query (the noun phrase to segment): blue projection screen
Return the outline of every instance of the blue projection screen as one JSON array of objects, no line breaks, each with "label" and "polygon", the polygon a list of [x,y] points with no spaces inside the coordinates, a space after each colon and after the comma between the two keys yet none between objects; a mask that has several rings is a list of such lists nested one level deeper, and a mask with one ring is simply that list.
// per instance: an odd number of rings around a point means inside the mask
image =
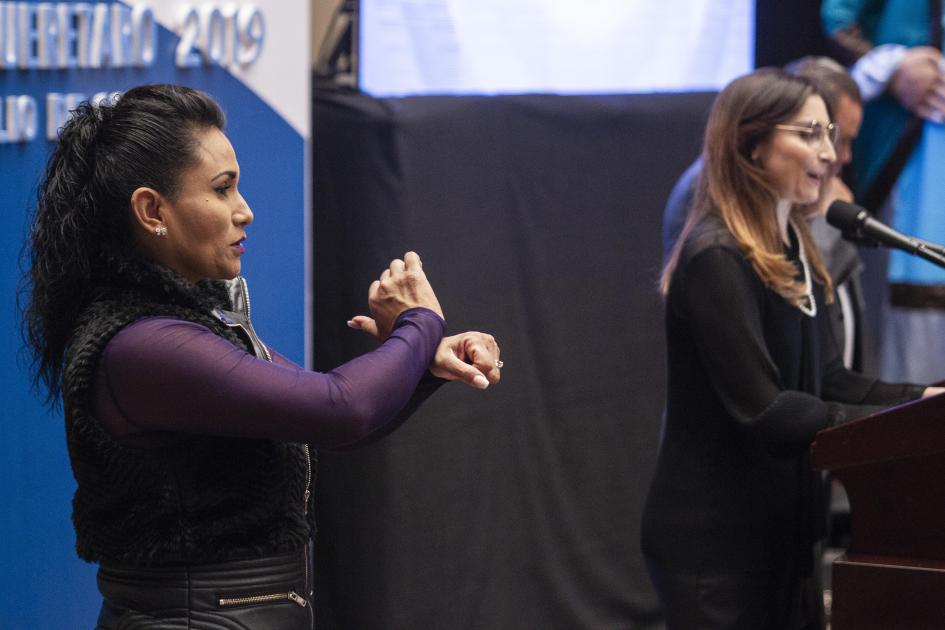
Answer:
[{"label": "blue projection screen", "polygon": [[541,93],[578,94],[661,92],[715,90],[752,68],[754,41],[754,0],[393,0],[360,0],[359,57],[360,88],[375,97],[421,94],[486,94]]}]

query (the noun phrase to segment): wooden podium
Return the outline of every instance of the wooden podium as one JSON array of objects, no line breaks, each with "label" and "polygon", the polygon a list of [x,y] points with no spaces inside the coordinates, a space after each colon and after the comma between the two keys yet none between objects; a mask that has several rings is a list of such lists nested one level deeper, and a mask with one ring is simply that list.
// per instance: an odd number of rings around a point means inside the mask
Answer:
[{"label": "wooden podium", "polygon": [[945,629],[945,394],[899,406],[872,416],[821,431],[812,446],[812,462],[816,468],[830,471],[844,486],[850,499],[852,540],[848,552],[833,563],[831,630]]}]

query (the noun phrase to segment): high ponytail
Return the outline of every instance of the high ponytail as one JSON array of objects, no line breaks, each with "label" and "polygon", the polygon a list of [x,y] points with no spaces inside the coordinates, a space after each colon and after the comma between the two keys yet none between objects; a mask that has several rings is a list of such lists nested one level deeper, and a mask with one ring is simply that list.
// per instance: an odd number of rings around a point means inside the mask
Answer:
[{"label": "high ponytail", "polygon": [[47,391],[47,402],[56,402],[61,388],[63,360],[77,318],[88,303],[98,283],[107,277],[115,262],[139,256],[132,242],[130,196],[137,187],[148,186],[173,199],[177,196],[181,172],[196,163],[196,132],[212,127],[223,129],[226,118],[211,97],[195,89],[171,85],[149,85],[133,88],[113,102],[98,104],[82,103],[60,132],[59,142],[50,157],[40,183],[30,234],[24,253],[23,329],[26,343],[34,356],[34,385]]}]

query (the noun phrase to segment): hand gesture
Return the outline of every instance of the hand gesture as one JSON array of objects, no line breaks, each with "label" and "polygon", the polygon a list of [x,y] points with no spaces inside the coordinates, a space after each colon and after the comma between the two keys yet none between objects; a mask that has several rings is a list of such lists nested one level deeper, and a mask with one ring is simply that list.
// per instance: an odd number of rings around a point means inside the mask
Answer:
[{"label": "hand gesture", "polygon": [[927,120],[941,124],[945,123],[945,75],[940,73],[916,110],[916,114]]},{"label": "hand gesture", "polygon": [[903,107],[921,117],[937,122],[945,121],[945,86],[941,69],[942,53],[933,47],[923,46],[909,49],[889,83],[889,90]]},{"label": "hand gesture", "polygon": [[442,339],[429,370],[435,376],[449,380],[460,380],[474,388],[483,389],[500,381],[500,371],[503,364],[500,359],[501,351],[493,336],[485,333],[470,331]]},{"label": "hand gesture", "polygon": [[348,322],[349,327],[361,330],[383,341],[389,336],[396,318],[404,311],[416,307],[424,307],[432,310],[442,317],[443,313],[432,287],[423,272],[421,258],[414,252],[407,252],[403,260],[395,259],[369,287],[368,296],[369,307],[372,317],[357,316]]}]

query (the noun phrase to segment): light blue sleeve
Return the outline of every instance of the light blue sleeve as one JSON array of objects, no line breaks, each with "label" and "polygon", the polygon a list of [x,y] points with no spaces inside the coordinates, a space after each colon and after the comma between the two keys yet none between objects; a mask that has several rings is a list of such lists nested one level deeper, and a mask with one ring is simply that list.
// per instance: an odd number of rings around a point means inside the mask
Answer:
[{"label": "light blue sleeve", "polygon": [[897,44],[886,44],[875,47],[858,60],[850,70],[850,74],[861,90],[863,101],[873,100],[884,92],[888,83],[905,56],[907,47]]}]

